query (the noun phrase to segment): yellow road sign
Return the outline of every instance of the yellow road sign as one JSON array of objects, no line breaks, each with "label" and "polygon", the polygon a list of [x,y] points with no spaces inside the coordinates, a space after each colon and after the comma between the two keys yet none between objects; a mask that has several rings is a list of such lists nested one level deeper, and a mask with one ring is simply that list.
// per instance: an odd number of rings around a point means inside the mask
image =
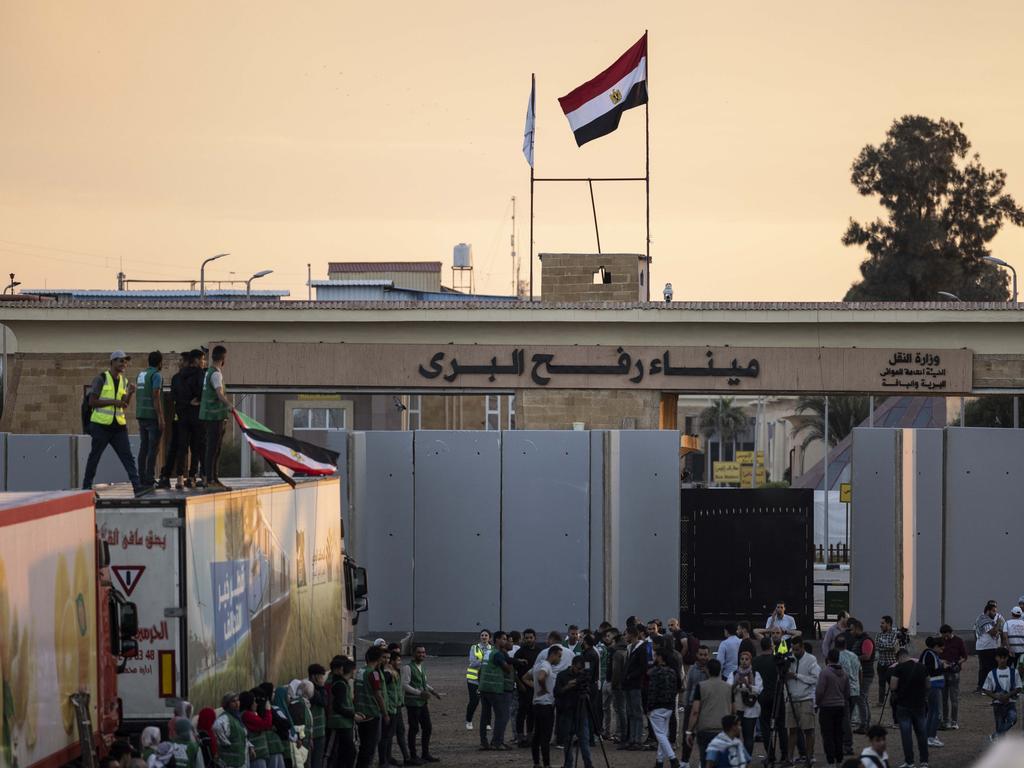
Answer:
[{"label": "yellow road sign", "polygon": [[[750,465],[754,464],[754,451],[736,451],[736,461],[741,464]],[[757,453],[757,460],[759,465],[763,465],[764,459],[764,451],[760,449]]]},{"label": "yellow road sign", "polygon": [[852,483],[840,483],[840,503],[852,503]]},{"label": "yellow road sign", "polygon": [[[752,479],[753,471],[753,465],[741,465],[740,480],[740,486],[743,488],[749,488],[753,487]],[[764,486],[766,482],[766,472],[763,465],[759,465],[756,477],[758,487]]]},{"label": "yellow road sign", "polygon": [[713,481],[716,483],[739,483],[741,475],[741,466],[739,462],[715,461],[713,464]]}]

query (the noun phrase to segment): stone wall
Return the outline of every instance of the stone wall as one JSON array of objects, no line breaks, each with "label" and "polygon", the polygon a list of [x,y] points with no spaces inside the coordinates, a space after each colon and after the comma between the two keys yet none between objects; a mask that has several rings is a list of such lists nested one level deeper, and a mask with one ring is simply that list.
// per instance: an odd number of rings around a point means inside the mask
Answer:
[{"label": "stone wall", "polygon": [[[81,434],[81,404],[85,388],[97,374],[109,365],[109,357],[101,354],[18,354],[10,356],[11,373],[3,416],[0,420],[0,431],[24,434]],[[134,358],[127,372],[130,382],[139,371],[138,362],[146,363],[146,353],[129,352]],[[129,429],[134,432],[136,427],[134,418],[128,418]]]},{"label": "stone wall", "polygon": [[[604,254],[546,253],[540,255],[542,265],[541,274],[542,281],[541,298],[543,302],[570,302],[593,301],[632,302],[646,300],[647,286],[643,284],[647,278],[644,256],[636,254]],[[602,266],[611,276],[611,283],[594,283],[595,274]]]},{"label": "stone wall", "polygon": [[519,390],[517,394],[517,426],[521,429],[573,429],[573,422],[583,422],[586,429],[658,429],[660,392],[654,391],[608,390]]}]

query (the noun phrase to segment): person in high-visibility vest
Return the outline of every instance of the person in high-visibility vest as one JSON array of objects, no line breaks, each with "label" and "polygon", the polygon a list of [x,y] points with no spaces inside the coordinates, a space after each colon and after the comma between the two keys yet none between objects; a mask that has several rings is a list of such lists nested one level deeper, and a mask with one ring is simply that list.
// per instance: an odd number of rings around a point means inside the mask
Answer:
[{"label": "person in high-visibility vest", "polygon": [[212,490],[226,490],[219,477],[218,466],[228,416],[235,410],[232,402],[227,398],[222,370],[226,362],[226,348],[218,344],[212,351],[212,364],[205,374],[200,404],[199,417],[205,428],[204,486]]},{"label": "person in high-visibility vest", "polygon": [[136,495],[143,491],[128,437],[126,413],[136,386],[126,380],[125,372],[131,358],[122,350],[116,350],[110,354],[109,367],[94,378],[88,391],[88,406],[90,410],[88,429],[92,441],[83,479],[83,489],[91,489],[99,462],[106,447],[111,445],[125,469]]},{"label": "person in high-visibility vest", "polygon": [[490,631],[485,629],[480,632],[478,643],[471,646],[468,655],[468,666],[466,674],[468,697],[465,726],[466,730],[473,730],[473,718],[479,702],[479,676],[481,667],[492,649]]}]

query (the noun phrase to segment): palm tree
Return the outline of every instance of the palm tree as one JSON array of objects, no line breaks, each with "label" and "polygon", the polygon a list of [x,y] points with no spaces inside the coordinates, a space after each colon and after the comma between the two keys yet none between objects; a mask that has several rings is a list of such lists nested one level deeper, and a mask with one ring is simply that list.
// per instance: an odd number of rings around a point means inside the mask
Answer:
[{"label": "palm tree", "polygon": [[725,441],[735,442],[736,438],[746,431],[748,424],[747,417],[743,409],[735,405],[733,397],[719,397],[700,413],[699,419],[701,435],[708,440],[713,436],[718,435],[718,460],[722,460],[722,446]]},{"label": "palm tree", "polygon": [[[856,427],[868,418],[870,407],[868,396],[852,395],[854,396],[832,396],[828,398],[829,411],[828,426],[828,446],[834,446],[846,437]],[[797,414],[812,413],[816,418],[801,425],[794,431],[794,436],[805,434],[800,448],[804,451],[811,442],[824,439],[825,396],[800,396],[795,410]]]}]

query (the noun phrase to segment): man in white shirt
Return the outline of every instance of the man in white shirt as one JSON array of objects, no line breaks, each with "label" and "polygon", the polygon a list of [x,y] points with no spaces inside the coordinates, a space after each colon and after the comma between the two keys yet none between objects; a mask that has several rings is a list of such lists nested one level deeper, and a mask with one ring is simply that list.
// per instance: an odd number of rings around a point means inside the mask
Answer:
[{"label": "man in white shirt", "polygon": [[1010,731],[1017,720],[1016,702],[1021,690],[1021,682],[1016,669],[1009,665],[1009,652],[1000,646],[995,652],[996,666],[987,676],[983,685],[983,694],[993,699],[992,704],[995,721],[995,731],[993,738],[1000,736]]},{"label": "man in white shirt", "polygon": [[797,746],[803,746],[802,756],[814,756],[815,726],[814,698],[817,681],[821,670],[810,645],[796,638],[792,643],[794,659],[785,678],[792,709],[787,712],[787,719],[795,713],[797,722],[789,722],[788,759],[792,761],[794,750]]},{"label": "man in white shirt", "polygon": [[770,636],[773,629],[777,628],[781,630],[784,636],[788,638],[799,638],[803,633],[796,628],[796,623],[792,616],[786,615],[786,605],[784,601],[779,601],[776,606],[775,611],[768,617],[764,628],[755,630],[755,635],[759,638],[767,635]]},{"label": "man in white shirt", "polygon": [[1011,666],[1016,666],[1018,660],[1024,652],[1024,617],[1024,613],[1020,606],[1014,606],[1011,610],[1011,619],[1007,620],[1005,624],[1005,632],[1007,639],[1007,646],[1011,656]]},{"label": "man in white shirt", "polygon": [[524,679],[534,684],[533,706],[534,722],[533,736],[531,745],[534,765],[550,766],[550,745],[554,724],[554,688],[557,675],[554,671],[555,666],[561,666],[563,656],[567,657],[571,665],[572,653],[564,652],[561,645],[554,644],[542,651],[543,659],[539,656],[532,670],[525,675]]},{"label": "man in white shirt", "polygon": [[975,623],[976,644],[975,649],[979,658],[979,666],[977,691],[980,692],[989,673],[996,666],[995,657],[995,650],[1003,645],[1005,620],[998,610],[998,603],[994,600],[989,600]]}]

